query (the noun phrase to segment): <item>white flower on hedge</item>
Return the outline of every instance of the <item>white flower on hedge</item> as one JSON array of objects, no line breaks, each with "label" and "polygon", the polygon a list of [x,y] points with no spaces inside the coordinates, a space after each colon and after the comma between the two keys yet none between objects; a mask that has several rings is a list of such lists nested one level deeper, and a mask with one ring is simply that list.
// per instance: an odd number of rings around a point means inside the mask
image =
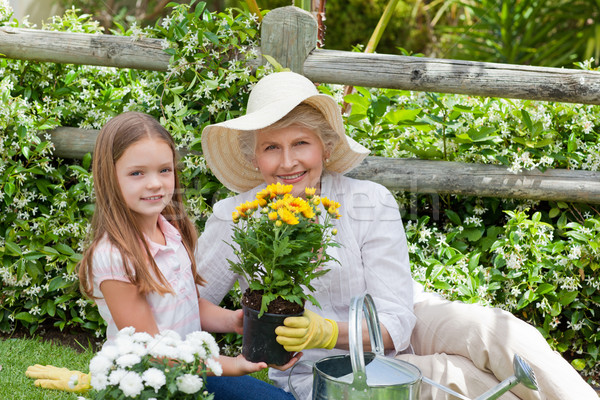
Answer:
[{"label": "white flower on hedge", "polygon": [[179,390],[187,394],[192,394],[198,392],[202,388],[203,384],[203,380],[199,376],[190,374],[184,374],[176,379],[176,383]]},{"label": "white flower on hedge", "polygon": [[97,391],[100,391],[105,389],[108,385],[108,379],[106,375],[104,374],[94,375],[92,372],[91,376],[90,383],[93,388]]},{"label": "white flower on hedge", "polygon": [[92,376],[97,375],[106,375],[112,366],[112,360],[106,357],[101,352],[94,356],[90,362],[89,369]]},{"label": "white flower on hedge", "polygon": [[156,368],[150,368],[142,374],[142,378],[146,385],[153,388],[157,392],[166,382],[166,377],[164,373],[160,370]]},{"label": "white flower on hedge", "polygon": [[122,379],[127,373],[129,371],[127,371],[123,369],[117,369],[113,371],[112,371],[108,377],[108,380],[111,385],[116,385],[120,383]]},{"label": "white flower on hedge", "polygon": [[221,364],[215,359],[213,358],[209,358],[211,359],[206,360],[206,366],[217,376],[221,376],[223,372]]},{"label": "white flower on hedge", "polygon": [[131,367],[140,362],[141,362],[141,358],[138,354],[125,354],[117,358],[115,362],[119,366],[123,368],[126,368]]},{"label": "white flower on hedge", "polygon": [[129,371],[123,377],[119,383],[119,387],[123,393],[127,397],[136,397],[141,394],[141,393],[144,388],[143,381],[141,376],[135,372]]}]

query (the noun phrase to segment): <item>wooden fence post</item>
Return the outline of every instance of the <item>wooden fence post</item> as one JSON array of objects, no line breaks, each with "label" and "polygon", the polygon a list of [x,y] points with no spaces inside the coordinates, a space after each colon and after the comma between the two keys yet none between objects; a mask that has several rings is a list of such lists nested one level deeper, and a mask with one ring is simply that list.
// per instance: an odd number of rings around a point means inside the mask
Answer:
[{"label": "wooden fence post", "polygon": [[284,67],[300,74],[303,74],[303,65],[306,58],[311,51],[316,48],[318,29],[317,23],[313,16],[308,12],[293,6],[287,6],[285,7],[277,8],[266,14],[263,20],[261,30],[261,51],[263,55],[267,55],[272,57]]}]

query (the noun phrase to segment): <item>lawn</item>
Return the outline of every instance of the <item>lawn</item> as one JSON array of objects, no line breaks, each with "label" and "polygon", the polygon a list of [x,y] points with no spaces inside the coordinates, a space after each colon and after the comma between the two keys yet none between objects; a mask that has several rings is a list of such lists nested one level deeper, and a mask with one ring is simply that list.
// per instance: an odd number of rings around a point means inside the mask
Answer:
[{"label": "lawn", "polygon": [[34,386],[33,381],[25,376],[25,372],[28,366],[35,364],[49,364],[87,372],[89,362],[93,355],[91,347],[86,348],[82,346],[79,350],[50,341],[46,341],[39,338],[0,338],[0,399],[23,400],[73,400],[77,399],[77,395],[70,393],[53,390],[43,389]]}]

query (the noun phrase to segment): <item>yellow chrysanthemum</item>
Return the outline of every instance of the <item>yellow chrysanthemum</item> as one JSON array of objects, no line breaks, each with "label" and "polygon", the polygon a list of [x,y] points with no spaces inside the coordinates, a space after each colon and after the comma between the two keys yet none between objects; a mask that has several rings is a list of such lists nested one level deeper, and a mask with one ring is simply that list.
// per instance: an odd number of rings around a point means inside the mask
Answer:
[{"label": "yellow chrysanthemum", "polygon": [[252,214],[259,207],[258,200],[253,200],[255,201],[250,201],[243,203],[236,207],[237,212],[239,213],[240,217],[244,218]]},{"label": "yellow chrysanthemum", "polygon": [[270,191],[266,188],[257,193],[256,196],[257,199],[264,199],[268,197],[270,197]]},{"label": "yellow chrysanthemum", "polygon": [[239,220],[240,216],[239,212],[235,211],[233,212],[232,213],[232,219],[234,223],[237,223]]},{"label": "yellow chrysanthemum", "polygon": [[291,192],[293,187],[292,185],[284,185],[279,182],[277,182],[277,183],[269,185],[268,185],[266,189],[270,192],[272,198],[276,196],[284,195]]},{"label": "yellow chrysanthemum", "polygon": [[269,213],[268,212],[268,216],[269,220],[273,221],[277,220],[278,216],[278,213],[274,211]]},{"label": "yellow chrysanthemum", "polygon": [[314,196],[316,192],[316,188],[311,188],[307,187],[306,189],[305,187],[305,193],[307,197]]},{"label": "yellow chrysanthemum", "polygon": [[289,225],[295,225],[299,223],[299,221],[297,217],[288,209],[284,207],[277,209],[277,211],[278,215],[283,222]]}]

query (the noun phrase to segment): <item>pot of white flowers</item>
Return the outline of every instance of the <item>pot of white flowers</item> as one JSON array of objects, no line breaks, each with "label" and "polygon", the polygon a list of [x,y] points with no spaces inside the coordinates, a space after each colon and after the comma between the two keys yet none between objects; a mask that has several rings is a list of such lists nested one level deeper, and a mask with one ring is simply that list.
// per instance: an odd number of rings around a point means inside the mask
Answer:
[{"label": "pot of white flowers", "polygon": [[152,336],[144,332],[135,332],[134,328],[128,327],[119,331],[113,344],[106,345],[90,360],[91,385],[93,389],[92,395],[96,399],[116,400],[130,397],[144,400],[157,399],[176,399],[181,400],[212,399],[213,395],[205,391],[205,379],[209,370],[220,376],[223,370],[217,360],[219,349],[214,339],[209,333],[200,331],[188,334],[184,340],[176,332],[168,331]]}]

